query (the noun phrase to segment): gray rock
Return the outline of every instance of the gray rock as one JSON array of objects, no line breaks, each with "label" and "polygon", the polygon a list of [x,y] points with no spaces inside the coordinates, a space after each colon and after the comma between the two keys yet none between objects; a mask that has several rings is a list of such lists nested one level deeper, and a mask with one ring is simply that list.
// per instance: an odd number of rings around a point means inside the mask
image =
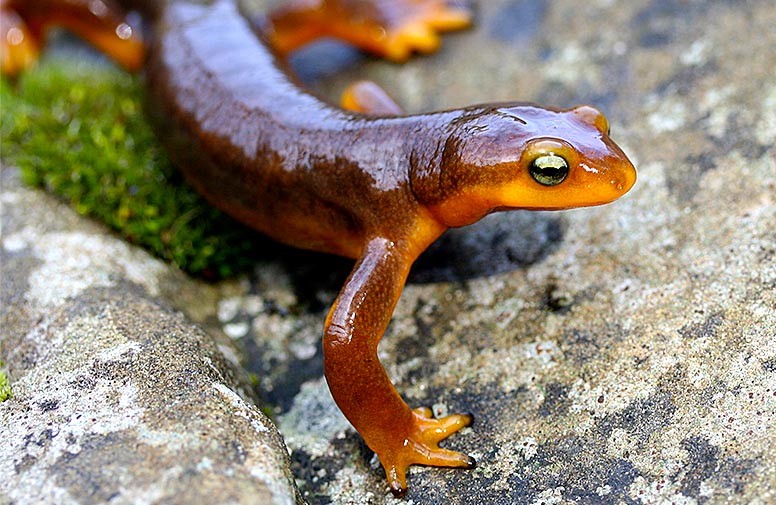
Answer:
[{"label": "gray rock", "polygon": [[[608,114],[614,135],[639,167],[639,181],[629,196],[609,206],[561,213],[530,213],[496,216],[447,236],[415,268],[379,353],[398,389],[412,406],[431,405],[437,414],[464,410],[475,414],[475,424],[450,439],[446,445],[477,457],[478,469],[467,471],[417,467],[410,473],[407,503],[776,503],[776,130],[776,31],[776,5],[772,1],[600,2],[490,0],[478,2],[478,23],[469,32],[447,36],[442,52],[398,66],[365,59],[336,76],[314,74],[316,91],[334,98],[348,81],[366,76],[379,82],[412,112],[479,102],[516,99],[566,106],[593,102]],[[9,310],[5,316],[36,344],[15,350],[20,337],[0,348],[7,360],[17,403],[0,405],[4,427],[25,393],[24,373],[61,354],[64,382],[55,398],[65,404],[77,354],[95,373],[94,388],[114,388],[102,395],[86,392],[77,408],[91,413],[92,425],[121,428],[72,446],[88,456],[80,466],[49,463],[40,453],[74,461],[66,437],[53,445],[41,432],[68,433],[67,423],[42,417],[58,413],[33,402],[19,406],[38,421],[30,437],[10,435],[14,454],[31,454],[9,461],[0,444],[0,465],[29,476],[28,490],[50,489],[83,498],[86,488],[103,494],[103,472],[115,471],[114,489],[125,489],[170,456],[170,439],[156,447],[139,433],[170,431],[189,441],[206,421],[176,423],[173,412],[135,428],[133,410],[177,404],[174,393],[161,388],[142,389],[147,380],[200,378],[195,398],[217,398],[223,406],[202,413],[223,418],[212,430],[250,424],[253,408],[231,404],[208,384],[229,382],[211,343],[177,357],[192,365],[170,364],[144,376],[133,360],[154,366],[143,354],[168,344],[167,349],[192,348],[206,337],[150,343],[143,330],[125,330],[135,314],[148,316],[167,329],[182,323],[157,298],[180,308],[179,280],[153,282],[123,269],[124,259],[84,270],[74,261],[69,279],[53,297],[31,274],[56,261],[45,259],[62,241],[32,255],[21,226],[9,233],[4,221],[4,266],[19,272],[2,301],[33,291],[37,304],[70,296],[42,321],[27,309]],[[248,371],[258,374],[262,396],[274,406],[301,490],[310,503],[391,504],[380,465],[334,406],[321,374],[320,335],[325,314],[348,271],[349,263],[311,254],[293,253],[258,268],[247,282],[212,288],[227,293],[212,311]],[[185,501],[194,483],[175,461],[155,481],[171,500]],[[140,439],[135,460],[116,450],[108,464],[100,457],[114,432]],[[74,327],[118,340],[106,354],[65,338]],[[241,489],[246,462],[221,467],[218,489]],[[277,477],[266,488],[292,498],[281,452],[269,452]],[[37,202],[14,201],[18,213],[31,212]],[[208,356],[220,371],[196,368]],[[79,309],[79,299],[95,301],[89,310]],[[140,377],[124,382],[128,370],[136,370]],[[234,434],[212,431],[225,443]],[[53,364],[36,372],[44,381]],[[81,493],[69,490],[77,474]],[[135,309],[117,309],[128,299]],[[165,373],[192,368],[193,374]]]},{"label": "gray rock", "polygon": [[223,354],[233,354],[158,297],[165,290],[191,283],[145,253],[127,245],[42,194],[20,188],[12,170],[2,170],[2,295],[0,353],[10,376],[13,396],[0,404],[0,475],[0,503],[257,503],[290,504],[298,501],[285,445],[273,424],[254,404],[234,366]]}]

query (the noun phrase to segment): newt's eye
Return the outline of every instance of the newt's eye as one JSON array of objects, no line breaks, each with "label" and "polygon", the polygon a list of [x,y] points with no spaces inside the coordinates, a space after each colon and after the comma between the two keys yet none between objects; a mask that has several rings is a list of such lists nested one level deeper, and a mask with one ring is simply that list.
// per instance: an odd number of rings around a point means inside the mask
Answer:
[{"label": "newt's eye", "polygon": [[534,159],[531,164],[529,171],[534,180],[545,186],[553,186],[561,183],[567,177],[569,170],[568,162],[562,157],[554,154],[545,154]]}]

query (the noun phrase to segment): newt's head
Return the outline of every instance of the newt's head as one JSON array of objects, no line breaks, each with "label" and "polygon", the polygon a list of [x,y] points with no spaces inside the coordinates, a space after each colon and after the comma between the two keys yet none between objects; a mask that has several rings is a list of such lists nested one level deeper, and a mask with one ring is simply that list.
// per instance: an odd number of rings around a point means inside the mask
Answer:
[{"label": "newt's head", "polygon": [[552,210],[606,204],[625,194],[637,180],[635,168],[623,152],[609,137],[608,121],[602,113],[590,106],[582,106],[567,110],[558,110],[520,104],[516,105],[492,106],[471,110],[451,123],[452,132],[445,141],[441,156],[439,173],[433,175],[434,181],[413,179],[413,184],[423,193],[417,196],[445,226],[462,226],[473,222],[493,211],[515,209]]}]

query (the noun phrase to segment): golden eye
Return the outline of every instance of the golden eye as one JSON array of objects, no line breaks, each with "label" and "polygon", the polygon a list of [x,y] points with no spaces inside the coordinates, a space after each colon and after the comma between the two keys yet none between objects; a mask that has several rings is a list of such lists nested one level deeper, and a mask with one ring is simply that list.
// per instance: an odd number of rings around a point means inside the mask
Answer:
[{"label": "golden eye", "polygon": [[531,176],[540,184],[546,186],[554,186],[561,183],[567,176],[569,172],[569,167],[568,163],[563,157],[550,153],[538,157],[531,162],[529,170]]}]

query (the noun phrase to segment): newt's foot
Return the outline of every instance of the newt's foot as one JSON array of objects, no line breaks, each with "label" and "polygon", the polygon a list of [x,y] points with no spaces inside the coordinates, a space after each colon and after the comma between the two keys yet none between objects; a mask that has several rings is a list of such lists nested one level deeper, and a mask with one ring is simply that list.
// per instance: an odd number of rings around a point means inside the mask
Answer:
[{"label": "newt's foot", "polygon": [[391,491],[396,496],[403,496],[407,491],[406,476],[406,471],[409,466],[415,464],[434,466],[468,468],[474,468],[477,462],[471,457],[462,453],[438,447],[439,442],[462,428],[470,425],[474,419],[468,414],[453,414],[440,419],[432,419],[431,410],[427,408],[413,409],[413,428],[411,433],[403,442],[402,446],[389,451],[385,454],[378,454],[386,473]]},{"label": "newt's foot", "polygon": [[111,0],[102,0],[95,2],[80,0],[0,0],[0,72],[7,77],[15,77],[31,66],[37,59],[49,29],[56,27],[62,27],[81,37],[106,54],[129,71],[137,71],[142,67],[145,57],[145,45],[138,31],[129,25],[118,3]]},{"label": "newt's foot", "polygon": [[462,7],[453,6],[445,0],[398,0],[393,2],[380,2],[380,14],[373,20],[379,27],[375,34],[374,41],[375,47],[373,51],[391,61],[400,62],[406,61],[414,52],[429,53],[437,50],[441,42],[439,33],[463,29],[472,23],[472,12]]},{"label": "newt's foot", "polygon": [[404,114],[403,109],[378,85],[372,81],[362,80],[349,85],[343,93],[341,100],[341,106],[346,110],[362,113],[375,116],[396,115]]},{"label": "newt's foot", "polygon": [[279,55],[284,56],[311,41],[326,36],[338,38],[374,55],[398,62],[406,61],[414,51],[427,53],[436,50],[440,44],[440,33],[465,28],[471,24],[472,12],[463,6],[456,6],[449,0],[294,0],[270,13],[267,17],[255,22],[257,27]]}]

